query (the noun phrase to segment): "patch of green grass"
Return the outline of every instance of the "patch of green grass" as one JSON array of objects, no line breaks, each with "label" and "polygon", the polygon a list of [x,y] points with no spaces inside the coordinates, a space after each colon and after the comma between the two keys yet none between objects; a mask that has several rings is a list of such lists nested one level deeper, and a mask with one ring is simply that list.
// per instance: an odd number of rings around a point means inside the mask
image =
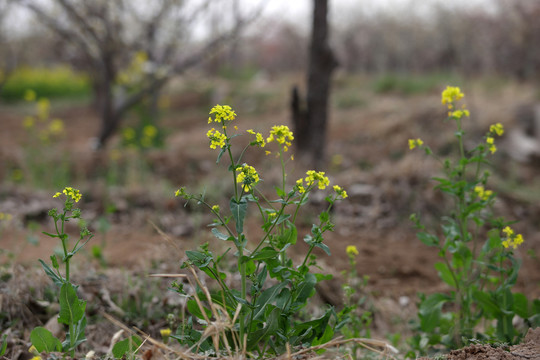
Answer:
[{"label": "patch of green grass", "polygon": [[91,87],[88,77],[80,74],[76,73],[68,67],[40,68],[20,67],[9,76],[0,94],[0,98],[7,101],[14,101],[23,100],[26,90],[33,90],[36,94],[38,98],[81,98],[89,95],[91,91]]},{"label": "patch of green grass", "polygon": [[412,74],[406,73],[388,73],[380,76],[375,79],[372,84],[373,91],[379,94],[384,93],[397,93],[403,95],[411,95],[428,93],[439,88],[444,84],[451,83],[457,85],[461,85],[461,80],[457,75],[449,73]]}]

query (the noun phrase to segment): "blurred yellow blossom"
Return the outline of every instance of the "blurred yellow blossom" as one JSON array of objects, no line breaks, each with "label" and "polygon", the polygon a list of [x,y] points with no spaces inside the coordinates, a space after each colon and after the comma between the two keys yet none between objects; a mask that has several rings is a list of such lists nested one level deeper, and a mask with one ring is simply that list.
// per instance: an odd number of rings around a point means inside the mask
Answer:
[{"label": "blurred yellow blossom", "polygon": [[359,253],[357,247],[353,245],[348,245],[346,249],[346,253],[350,256],[355,256],[359,255]]},{"label": "blurred yellow blossom", "polygon": [[507,226],[501,231],[506,234],[506,239],[502,241],[502,245],[506,248],[513,247],[511,248],[515,249],[524,242],[523,236],[520,234],[515,234],[513,229],[512,229],[508,226]]},{"label": "blurred yellow blossom", "polygon": [[48,99],[44,98],[40,98],[37,103],[37,111],[38,117],[42,120],[47,119],[49,116],[50,106],[50,102]]},{"label": "blurred yellow blossom", "polygon": [[143,134],[144,136],[149,138],[153,138],[157,135],[158,131],[156,127],[152,125],[147,125],[143,127]]},{"label": "blurred yellow blossom", "polygon": [[50,122],[49,126],[49,130],[52,135],[59,135],[63,133],[64,131],[64,124],[62,120],[58,119],[54,119]]},{"label": "blurred yellow blossom", "polygon": [[504,132],[504,129],[502,124],[501,123],[498,123],[491,125],[489,131],[498,135],[498,136],[502,136]]},{"label": "blurred yellow blossom", "polygon": [[218,213],[220,210],[220,206],[218,205],[214,205],[212,206],[212,210],[214,213]]},{"label": "blurred yellow blossom", "polygon": [[23,127],[27,129],[32,129],[30,128],[34,127],[35,121],[34,117],[30,116],[26,116],[23,121]]},{"label": "blurred yellow blossom", "polygon": [[447,88],[442,92],[442,96],[441,100],[442,104],[450,104],[454,102],[455,101],[459,100],[464,97],[464,95],[461,91],[459,87],[455,87],[447,86]]},{"label": "blurred yellow blossom", "polygon": [[409,139],[408,142],[410,151],[411,150],[418,146],[419,147],[421,147],[422,146],[424,142],[420,139],[419,138],[417,139]]},{"label": "blurred yellow blossom", "polygon": [[31,102],[36,100],[36,94],[34,90],[29,89],[25,91],[24,96],[24,100],[28,102]]},{"label": "blurred yellow blossom", "polygon": [[496,146],[494,144],[494,138],[490,136],[489,135],[486,139],[486,143],[488,144],[488,148],[489,150],[492,154],[496,152],[497,150]]},{"label": "blurred yellow blossom", "polygon": [[493,193],[491,190],[485,190],[483,186],[479,185],[477,186],[475,186],[474,191],[477,196],[483,200],[488,200]]}]

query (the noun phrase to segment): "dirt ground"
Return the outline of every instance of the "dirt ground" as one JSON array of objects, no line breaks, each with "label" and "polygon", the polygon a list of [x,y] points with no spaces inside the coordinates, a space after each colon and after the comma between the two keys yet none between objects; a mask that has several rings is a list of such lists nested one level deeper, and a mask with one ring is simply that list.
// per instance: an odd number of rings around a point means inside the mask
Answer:
[{"label": "dirt ground", "polygon": [[[440,104],[439,92],[406,97],[393,94],[375,96],[365,89],[359,91],[363,104],[353,108],[340,108],[334,104],[328,137],[328,173],[333,183],[343,185],[351,197],[338,205],[333,213],[337,229],[325,238],[333,256],[318,255],[323,269],[339,278],[342,271],[347,269],[345,246],[354,245],[358,248],[357,272],[370,278],[365,289],[375,311],[372,335],[382,337],[398,332],[408,335],[407,322],[415,316],[417,294],[448,290],[441,283],[433,266],[438,260],[436,251],[424,245],[417,238],[408,217],[413,212],[422,213],[428,222],[434,223],[444,210],[444,201],[433,191],[434,183],[429,179],[438,173],[436,164],[421,153],[408,151],[406,139],[420,137],[436,150],[447,151],[453,132],[449,123],[444,123],[445,109]],[[217,175],[213,172],[216,153],[208,149],[205,134],[208,129],[206,112],[213,105],[204,98],[185,94],[174,97],[163,124],[169,131],[164,149],[152,150],[146,154],[151,172],[140,179],[128,179],[119,186],[108,187],[99,170],[110,162],[110,150],[118,148],[118,139],[113,139],[107,150],[99,153],[90,151],[91,138],[98,132],[98,122],[92,108],[82,105],[53,107],[54,115],[65,120],[67,135],[59,144],[70,156],[77,179],[73,186],[81,189],[85,196],[80,207],[96,237],[91,241],[102,245],[105,261],[110,268],[146,273],[154,271],[177,271],[183,256],[157,232],[151,222],[158,226],[181,250],[190,250],[205,241],[212,241],[205,225],[212,220],[200,211],[184,205],[172,197],[172,190],[181,186],[197,191],[205,187],[216,202],[227,201],[219,197],[226,171],[223,167]],[[493,122],[501,122],[508,130],[493,160],[493,188],[500,196],[495,210],[508,219],[520,221],[514,227],[525,237],[525,244],[515,251],[523,263],[516,289],[531,298],[540,297],[540,184],[538,180],[540,166],[531,161],[523,161],[518,155],[524,153],[513,141],[512,130],[522,135],[521,124],[513,115],[515,106],[534,99],[534,90],[527,86],[512,84],[493,92],[472,84],[465,90],[472,115],[470,132],[479,138]],[[6,164],[0,171],[0,212],[12,214],[12,220],[0,228],[1,261],[13,269],[22,265],[32,268],[39,258],[47,258],[57,244],[39,233],[50,226],[46,214],[48,208],[60,206],[51,196],[52,192],[21,185],[9,180],[13,169],[23,162],[25,137],[21,124],[26,108],[0,105],[0,163]],[[286,96],[275,98],[262,113],[241,102],[236,107],[239,128],[267,132],[272,124],[289,124]],[[538,330],[525,339],[524,348],[497,349],[475,346],[450,354],[448,359],[539,359]],[[342,302],[340,281],[330,281],[322,285],[322,300],[339,306]],[[267,165],[268,159],[262,152],[247,159],[263,172],[268,183],[276,176]],[[99,222],[104,217],[111,226],[107,231],[99,231]],[[296,164],[291,178],[296,179],[306,171]],[[259,225],[249,223],[248,230],[256,234]],[[306,215],[303,231],[308,232],[310,217]],[[38,223],[39,230],[30,230],[28,224]],[[27,241],[29,237],[38,237],[38,245]],[[111,203],[116,207],[111,213],[104,212]],[[306,247],[299,243],[298,254],[302,254]],[[90,267],[97,265],[88,259]]]}]

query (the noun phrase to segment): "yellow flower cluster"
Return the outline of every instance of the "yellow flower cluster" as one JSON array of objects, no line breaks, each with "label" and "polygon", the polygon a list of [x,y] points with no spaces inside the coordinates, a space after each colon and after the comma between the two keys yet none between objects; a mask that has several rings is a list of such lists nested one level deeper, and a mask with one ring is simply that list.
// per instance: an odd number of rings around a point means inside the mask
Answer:
[{"label": "yellow flower cluster", "polygon": [[325,176],[325,172],[317,172],[313,170],[309,170],[306,172],[307,178],[306,176],[305,180],[308,186],[310,186],[316,182],[317,180],[319,189],[323,190],[324,189],[329,185],[329,181],[328,177]]},{"label": "yellow flower cluster", "polygon": [[213,128],[207,132],[207,137],[209,138],[210,142],[210,147],[211,149],[215,149],[219,146],[221,148],[225,147],[226,143],[225,144],[226,138],[225,134],[220,133],[219,131]]},{"label": "yellow flower cluster", "polygon": [[179,188],[181,189],[176,190],[175,195],[175,197],[179,197],[179,196],[183,197],[187,196],[187,194],[184,187]]},{"label": "yellow flower cluster", "polygon": [[220,210],[220,206],[218,205],[214,205],[212,206],[212,210],[214,213],[218,213]]},{"label": "yellow flower cluster", "polygon": [[347,198],[348,196],[347,192],[342,188],[338,185],[334,185],[333,188],[337,195],[341,197],[343,199]]},{"label": "yellow flower cluster", "polygon": [[12,219],[12,215],[8,213],[6,213],[0,212],[0,221],[6,220],[4,221],[8,222]]},{"label": "yellow flower cluster", "polygon": [[507,226],[501,231],[506,234],[506,238],[503,242],[502,240],[502,245],[506,248],[513,247],[511,248],[515,249],[524,242],[524,240],[521,234],[515,234],[514,230],[512,229],[508,226]]},{"label": "yellow flower cluster", "polygon": [[288,147],[291,146],[291,141],[295,139],[291,130],[285,125],[280,125],[278,126],[273,126],[270,132],[270,136],[265,140],[269,143],[275,141],[280,144],[284,144],[284,151],[288,151]]},{"label": "yellow flower cluster", "polygon": [[450,113],[449,115],[454,118],[459,119],[460,119],[464,116],[469,117],[470,115],[470,111],[464,108],[461,110],[457,110]]},{"label": "yellow flower cluster", "polygon": [[419,138],[417,139],[409,139],[408,142],[410,151],[411,150],[418,146],[419,147],[421,147],[422,146],[424,142],[420,139]]},{"label": "yellow flower cluster", "polygon": [[265,147],[266,143],[261,133],[256,132],[250,129],[246,131],[250,134],[255,135],[256,139],[249,144],[252,145],[253,145],[261,147]]},{"label": "yellow flower cluster", "polygon": [[208,122],[209,124],[213,121],[224,124],[225,121],[231,121],[235,119],[236,115],[235,111],[233,111],[231,107],[227,105],[215,105],[211,110],[209,114],[211,115],[215,113],[215,117],[214,121],[211,117],[209,117]]},{"label": "yellow flower cluster", "polygon": [[499,136],[502,136],[504,132],[504,129],[502,124],[501,123],[498,123],[491,125],[489,131],[491,132],[489,133],[494,133]]},{"label": "yellow flower cluster", "polygon": [[496,146],[494,144],[494,138],[490,136],[489,135],[486,139],[486,142],[489,150],[492,154],[496,152],[497,150]]},{"label": "yellow flower cluster", "polygon": [[455,87],[447,86],[447,88],[442,92],[442,96],[441,101],[443,105],[448,104],[449,108],[453,108],[452,103],[461,99],[465,96],[464,95],[461,91],[459,87]]},{"label": "yellow flower cluster", "polygon": [[474,191],[476,195],[480,198],[485,201],[489,199],[493,193],[491,190],[485,190],[483,186],[479,185],[477,186],[475,186]]},{"label": "yellow flower cluster", "polygon": [[304,179],[302,178],[301,178],[296,181],[296,187],[299,193],[301,194],[305,193],[305,186],[304,188],[303,183]]},{"label": "yellow flower cluster", "polygon": [[[65,187],[63,191],[63,194],[70,198],[75,202],[78,202],[82,197],[82,195],[78,189],[75,189],[71,187]],[[53,198],[55,198],[59,197],[62,193],[58,192],[54,195],[53,194]]]},{"label": "yellow flower cluster", "polygon": [[253,188],[260,180],[259,176],[255,168],[246,164],[244,164],[238,168],[240,171],[237,176],[237,182],[243,184],[243,190],[246,192],[251,191]]},{"label": "yellow flower cluster", "polygon": [[357,247],[353,245],[350,245],[346,247],[346,251],[347,255],[351,256],[355,256],[359,255],[359,253]]}]

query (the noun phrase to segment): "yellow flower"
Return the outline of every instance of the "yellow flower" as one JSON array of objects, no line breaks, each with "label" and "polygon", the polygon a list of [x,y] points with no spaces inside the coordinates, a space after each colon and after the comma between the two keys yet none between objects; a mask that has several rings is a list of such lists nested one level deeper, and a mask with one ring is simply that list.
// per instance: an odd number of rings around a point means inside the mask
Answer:
[{"label": "yellow flower", "polygon": [[489,133],[494,133],[498,135],[498,136],[502,136],[504,132],[504,129],[502,124],[501,123],[497,123],[492,125],[491,124],[489,131],[491,132]]},{"label": "yellow flower", "polygon": [[502,241],[502,245],[506,248],[513,247],[511,248],[515,249],[524,242],[523,236],[520,234],[515,234],[513,230],[508,226],[507,226],[501,231],[506,234],[506,239]]},{"label": "yellow flower", "polygon": [[123,133],[123,138],[127,141],[133,140],[135,138],[136,134],[135,130],[132,128],[130,127],[128,127],[124,129],[122,133]]},{"label": "yellow flower", "polygon": [[155,137],[157,135],[157,131],[158,132],[156,127],[152,125],[145,125],[143,129],[143,135],[150,139]]},{"label": "yellow flower", "polygon": [[208,122],[209,124],[213,121],[217,122],[222,124],[223,126],[225,121],[231,121],[235,119],[236,115],[235,111],[233,111],[231,107],[227,105],[215,105],[211,110],[209,114],[211,115],[215,113],[215,117],[214,121],[211,117],[209,117]]},{"label": "yellow flower", "polygon": [[359,255],[359,253],[357,247],[353,245],[348,245],[346,249],[346,253],[350,256],[355,256]]},{"label": "yellow flower", "polygon": [[489,135],[486,139],[486,143],[488,144],[488,148],[489,150],[492,154],[498,150],[494,144],[494,138],[490,136]]},{"label": "yellow flower", "polygon": [[176,190],[175,194],[175,198],[176,197],[182,196],[183,197],[187,195],[185,191],[185,188],[183,187],[179,188],[181,189]]},{"label": "yellow flower", "polygon": [[25,101],[30,102],[35,101],[36,97],[36,92],[30,89],[25,91],[24,98]]},{"label": "yellow flower", "polygon": [[411,150],[418,146],[419,147],[421,147],[422,146],[424,142],[419,138],[417,139],[409,139],[408,142],[410,151]]},{"label": "yellow flower", "polygon": [[455,87],[447,86],[447,88],[442,92],[442,96],[441,100],[442,104],[450,104],[454,102],[455,101],[459,100],[464,97],[464,95],[461,91],[459,87]]},{"label": "yellow flower", "polygon": [[305,193],[305,186],[304,188],[303,183],[304,179],[302,178],[301,178],[296,181],[296,186],[295,186],[298,192],[301,194]]},{"label": "yellow flower", "polygon": [[49,130],[51,134],[55,135],[59,135],[63,133],[64,129],[64,124],[62,120],[58,119],[53,119],[49,125]]},{"label": "yellow flower", "polygon": [[45,98],[40,98],[37,104],[37,111],[38,115],[41,120],[48,118],[49,114],[50,106],[50,102],[49,100]]},{"label": "yellow flower", "polygon": [[35,119],[31,116],[26,116],[24,119],[23,123],[23,127],[27,129],[29,129],[33,127],[35,122]]},{"label": "yellow flower", "polygon": [[506,234],[507,237],[511,237],[514,233],[513,229],[512,229],[508,226],[507,226],[501,231]]},{"label": "yellow flower", "polygon": [[211,149],[215,149],[219,146],[220,148],[224,148],[226,144],[225,141],[226,140],[226,136],[215,129],[213,128],[207,132],[207,137],[209,138],[210,142],[210,147]]},{"label": "yellow flower", "polygon": [[53,198],[57,198],[58,197],[62,195],[60,194],[62,193],[58,192],[54,194],[53,197]]},{"label": "yellow flower", "polygon": [[280,144],[284,144],[284,142],[286,146],[291,146],[291,141],[295,139],[294,138],[293,134],[286,125],[281,125],[277,126],[273,126],[269,136],[266,141],[269,143],[273,141],[275,141],[279,143]]},{"label": "yellow flower", "polygon": [[474,188],[474,191],[478,197],[485,201],[489,199],[493,192],[490,190],[485,190],[483,186],[479,185]]},{"label": "yellow flower", "polygon": [[[72,199],[73,201],[78,202],[82,197],[82,195],[78,189],[75,189],[71,187],[65,187],[63,191],[64,194],[68,197]],[[52,197],[58,197],[56,195]]]},{"label": "yellow flower", "polygon": [[319,189],[323,190],[324,189],[329,185],[329,181],[328,177],[325,176],[325,172],[317,172],[313,170],[308,170],[305,175],[309,175],[305,178],[305,180],[308,186],[309,186],[313,185],[317,180]]},{"label": "yellow flower", "polygon": [[160,333],[162,337],[166,337],[170,336],[171,333],[171,329],[167,328],[166,329],[162,329],[161,328]]},{"label": "yellow flower", "polygon": [[469,111],[465,109],[463,110],[457,110],[453,112],[450,113],[450,117],[451,116],[457,119],[461,119],[464,116],[469,117],[470,115]]},{"label": "yellow flower", "polygon": [[214,213],[218,213],[220,210],[220,206],[218,205],[214,205],[212,206],[212,210]]},{"label": "yellow flower", "polygon": [[333,188],[334,190],[337,194],[339,196],[343,199],[347,198],[348,196],[347,192],[338,185],[334,185]]},{"label": "yellow flower", "polygon": [[250,134],[255,135],[256,139],[249,144],[251,145],[258,146],[262,148],[263,146],[264,148],[266,144],[264,139],[261,133],[256,132],[250,129],[246,131]]},{"label": "yellow flower", "polygon": [[243,184],[243,190],[246,192],[251,191],[253,188],[260,180],[259,176],[257,172],[253,167],[246,164],[244,164],[237,169],[241,171],[237,174],[237,182]]}]

